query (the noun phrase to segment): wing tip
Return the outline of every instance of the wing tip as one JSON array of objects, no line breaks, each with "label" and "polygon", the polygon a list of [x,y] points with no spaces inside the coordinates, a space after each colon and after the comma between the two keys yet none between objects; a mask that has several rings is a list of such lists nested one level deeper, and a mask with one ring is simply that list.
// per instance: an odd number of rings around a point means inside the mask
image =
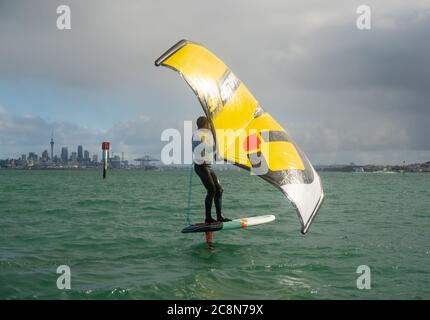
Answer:
[{"label": "wing tip", "polygon": [[162,54],[159,58],[155,60],[154,64],[158,67],[159,66],[168,58],[180,49],[187,44],[192,43],[191,41],[184,39],[182,39],[175,44]]},{"label": "wing tip", "polygon": [[321,195],[309,219],[305,225],[302,220],[301,218],[302,226],[301,232],[304,236],[307,233],[310,227],[324,200],[325,196],[323,191],[322,190]]}]

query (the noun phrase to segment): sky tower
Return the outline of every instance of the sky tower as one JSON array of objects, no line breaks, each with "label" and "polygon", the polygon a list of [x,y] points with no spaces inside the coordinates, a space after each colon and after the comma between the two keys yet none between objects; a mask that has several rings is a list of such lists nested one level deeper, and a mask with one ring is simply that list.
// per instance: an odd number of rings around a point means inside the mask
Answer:
[{"label": "sky tower", "polygon": [[51,138],[50,144],[51,148],[51,160],[53,160],[53,150],[54,144],[53,135],[53,131],[52,129]]}]

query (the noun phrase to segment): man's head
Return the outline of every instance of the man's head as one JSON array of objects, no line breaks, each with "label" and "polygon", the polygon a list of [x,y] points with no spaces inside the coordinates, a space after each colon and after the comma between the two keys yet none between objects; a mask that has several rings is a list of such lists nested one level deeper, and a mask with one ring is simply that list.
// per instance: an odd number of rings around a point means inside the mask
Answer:
[{"label": "man's head", "polygon": [[200,116],[197,120],[196,122],[198,129],[209,129],[209,121],[206,116]]}]

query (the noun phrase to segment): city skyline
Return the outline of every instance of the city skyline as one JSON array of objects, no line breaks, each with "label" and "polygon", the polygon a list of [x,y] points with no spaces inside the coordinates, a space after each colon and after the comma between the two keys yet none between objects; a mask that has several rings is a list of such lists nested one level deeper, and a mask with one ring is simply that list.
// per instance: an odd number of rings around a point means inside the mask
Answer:
[{"label": "city skyline", "polygon": [[[55,142],[54,139],[54,130],[52,130],[51,135],[51,139],[49,143],[50,145],[50,156],[48,156],[48,150],[46,149],[41,152],[41,158],[47,160],[51,160],[58,159],[65,162],[68,161],[73,161],[74,157],[76,157],[75,161],[79,162],[90,159],[90,153],[86,148],[85,151],[82,144],[78,144],[76,153],[72,151],[69,158],[69,146],[61,146],[61,151],[59,157],[54,151]],[[32,151],[28,151],[28,157],[24,152],[21,156],[21,159],[30,158],[30,154],[33,155],[38,155],[37,152]],[[97,153],[94,155],[98,157]]]},{"label": "city skyline", "polygon": [[[7,167],[35,167],[46,168],[69,167],[97,167],[100,165],[99,158],[99,153],[101,156],[101,152],[97,152],[92,155],[92,158],[90,151],[84,148],[82,144],[78,144],[74,152],[72,147],[69,153],[69,146],[60,146],[61,151],[58,155],[55,151],[54,129],[51,132],[51,138],[49,142],[50,150],[50,154],[47,149],[45,149],[39,153],[34,151],[34,150],[23,153],[18,157],[8,157],[0,160],[7,163]],[[124,160],[124,152],[121,152],[121,157],[110,152],[108,156],[110,166],[114,168],[128,167],[128,160]]]},{"label": "city skyline", "polygon": [[[192,91],[172,72],[155,68],[154,60],[171,45],[184,38],[203,44],[223,60],[250,90],[263,108],[271,114],[289,133],[314,164],[355,163],[398,164],[404,162],[424,162],[430,159],[429,92],[430,74],[428,59],[430,52],[430,5],[421,1],[391,1],[389,5],[378,0],[371,0],[366,3],[372,10],[372,29],[364,31],[356,28],[357,2],[339,0],[323,3],[312,1],[304,3],[269,1],[260,3],[216,1],[211,3],[192,0],[189,7],[176,2],[164,8],[165,4],[132,1],[126,5],[114,2],[107,6],[98,1],[70,3],[72,17],[72,30],[60,31],[55,26],[57,1],[46,0],[35,6],[30,0],[2,2],[0,35],[8,45],[1,48],[0,61],[0,158],[17,157],[31,149],[43,151],[53,129],[58,143],[74,148],[82,142],[91,153],[98,152],[100,141],[109,141],[130,160],[146,154],[159,155],[164,143],[160,141],[161,132],[168,128],[181,129],[184,121],[195,121],[203,112]],[[229,15],[210,24],[206,22],[208,12],[222,15],[229,7]],[[112,13],[120,23],[112,24]]]},{"label": "city skyline", "polygon": [[[55,162],[64,164],[81,165],[92,165],[97,166],[101,163],[98,160],[100,155],[102,158],[102,151],[96,152],[91,156],[90,150],[84,149],[82,144],[78,144],[75,151],[71,151],[69,155],[69,146],[61,146],[61,151],[59,155],[54,153],[54,148],[55,142],[53,137],[54,135],[52,130],[51,139],[49,143],[51,147],[51,158],[48,154],[48,149],[41,150],[41,157],[37,152],[31,151],[22,154],[18,157],[14,157],[0,158],[0,160],[10,160],[37,161],[41,160],[47,163],[51,163]],[[359,163],[352,162],[348,163],[316,164],[321,170],[330,171],[334,168],[350,168],[352,172],[354,167],[378,166],[378,168],[386,166],[401,167],[407,165],[424,164],[428,166],[430,162],[429,160],[420,162],[418,161],[408,163],[404,160],[394,164]],[[108,150],[108,157],[109,161],[120,163],[120,165],[116,164],[113,166],[121,166],[121,162],[129,164],[130,160],[125,160],[124,156],[124,152],[119,152],[118,154],[114,154],[112,150]],[[152,158],[152,156],[147,155],[130,161],[132,162],[139,162],[146,157]],[[154,158],[153,158],[154,161],[159,161]],[[74,150],[71,147],[70,150]]]}]

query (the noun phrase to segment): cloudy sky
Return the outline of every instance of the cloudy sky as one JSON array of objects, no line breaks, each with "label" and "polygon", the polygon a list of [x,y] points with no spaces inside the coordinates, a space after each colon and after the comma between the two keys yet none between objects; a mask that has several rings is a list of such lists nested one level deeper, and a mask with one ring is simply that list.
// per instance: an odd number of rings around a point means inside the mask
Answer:
[{"label": "cloudy sky", "polygon": [[[201,114],[200,106],[192,92],[177,74],[165,68],[154,68],[154,60],[174,43],[183,38],[202,43],[223,60],[248,87],[263,107],[273,115],[292,135],[314,164],[350,163],[383,163],[418,162],[430,160],[430,1],[274,1],[113,1],[67,1],[14,1],[0,0],[0,158],[17,157],[30,151],[39,152],[49,148],[50,132],[54,129],[55,153],[59,154],[62,145],[74,150],[80,143],[92,153],[99,152],[101,140],[111,141],[114,153],[124,152],[126,158],[132,159],[148,153],[158,157],[163,144],[160,140],[161,132],[167,128],[182,128],[184,120],[192,120]],[[56,28],[57,7],[62,4],[70,5],[72,13],[72,30],[61,31]],[[363,3],[372,9],[372,29],[365,31],[356,28],[357,7]]]}]

